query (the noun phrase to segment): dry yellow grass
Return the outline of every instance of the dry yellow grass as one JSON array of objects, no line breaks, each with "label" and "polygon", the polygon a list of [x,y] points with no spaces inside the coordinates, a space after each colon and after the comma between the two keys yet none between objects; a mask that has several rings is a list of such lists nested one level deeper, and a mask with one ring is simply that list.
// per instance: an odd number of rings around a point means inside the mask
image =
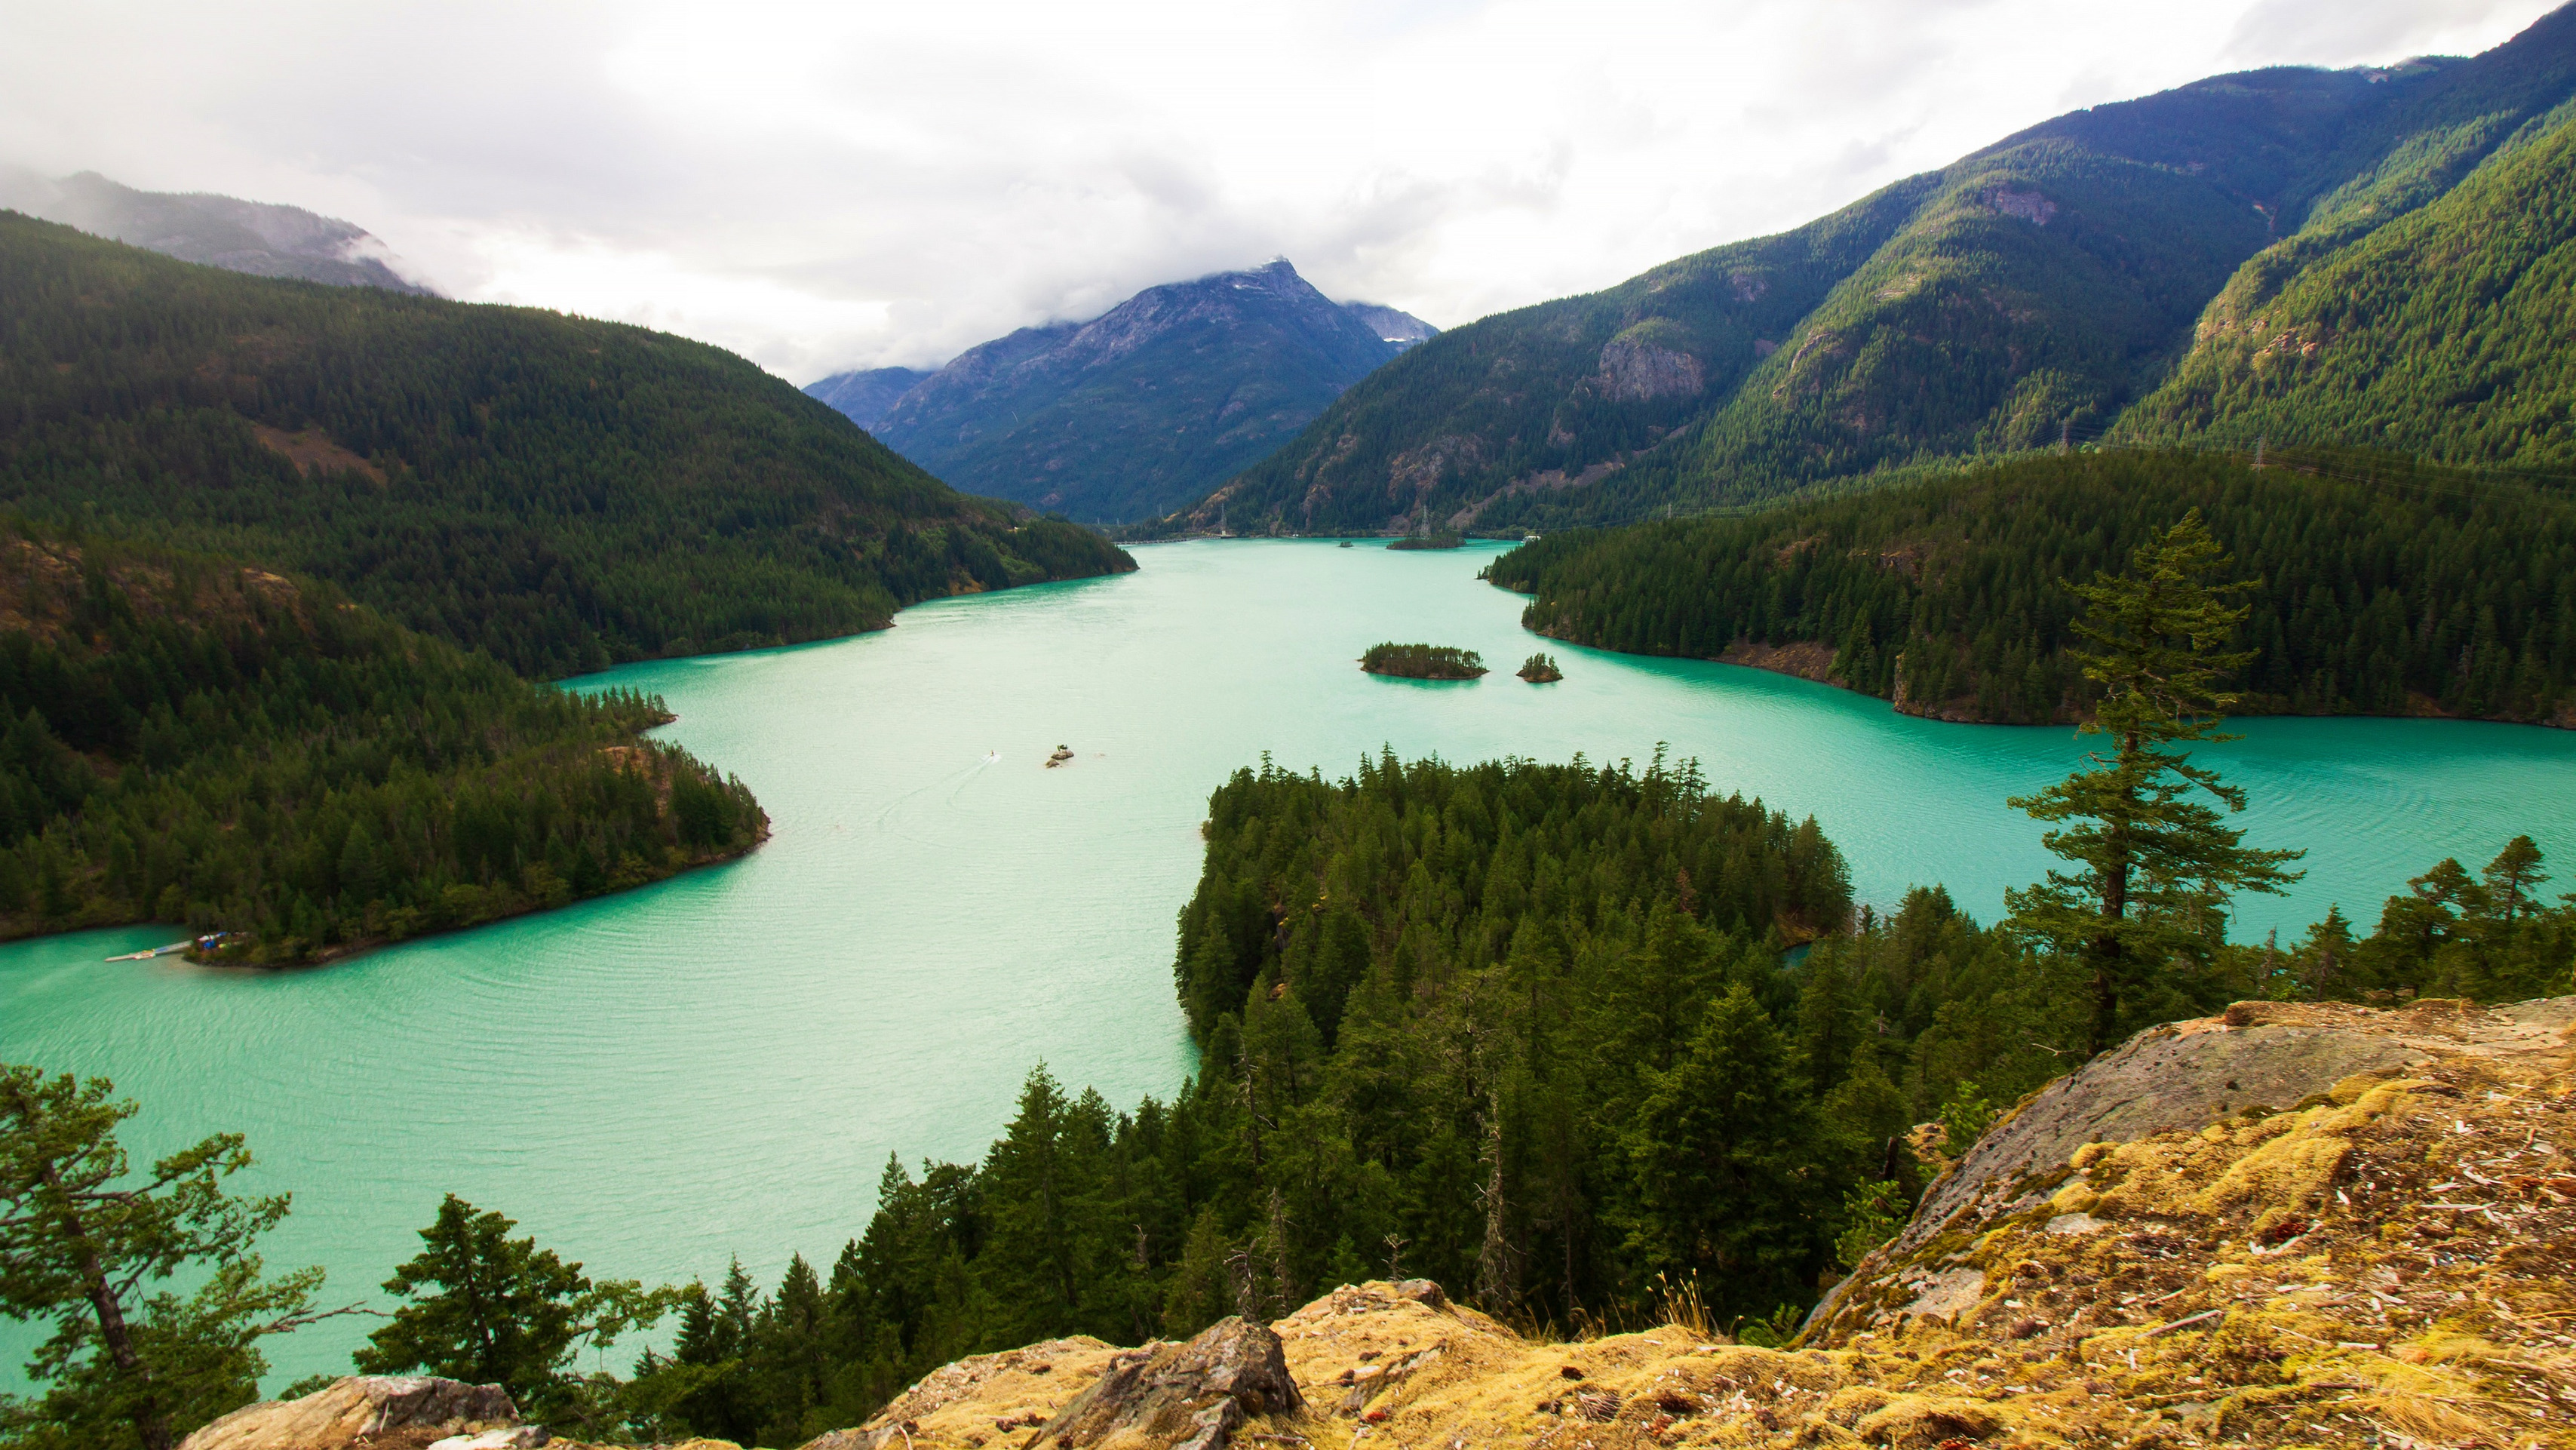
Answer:
[{"label": "dry yellow grass", "polygon": [[[2284,1112],[2254,1108],[2120,1142],[2085,1143],[1906,1236],[1904,1255],[1872,1262],[1802,1345],[1778,1351],[1738,1345],[1677,1325],[1572,1343],[1541,1343],[1414,1287],[1377,1283],[1339,1288],[1273,1325],[1309,1409],[1303,1417],[1248,1422],[1236,1443],[1293,1450],[1646,1450],[1650,1447],[2092,1447],[2303,1446],[2576,1450],[2576,1063],[2557,1007],[2510,1021],[2455,1004],[2421,1004],[2406,1012],[2270,1007],[2174,1030],[2367,1033],[2402,1042],[2411,1061],[2355,1074]],[[1049,1368],[994,1355],[942,1369],[868,1427],[817,1441],[818,1450],[1025,1450],[1050,1414],[1098,1375],[1117,1351],[1082,1339],[1030,1348]]]}]

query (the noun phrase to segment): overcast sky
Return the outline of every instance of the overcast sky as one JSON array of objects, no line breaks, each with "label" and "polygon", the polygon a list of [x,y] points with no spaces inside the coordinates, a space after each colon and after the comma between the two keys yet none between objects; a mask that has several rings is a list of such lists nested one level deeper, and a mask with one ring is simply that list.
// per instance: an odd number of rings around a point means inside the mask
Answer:
[{"label": "overcast sky", "polygon": [[423,278],[456,297],[528,303],[667,328],[729,346],[799,383],[847,366],[928,365],[1021,324],[1093,315],[1143,286],[1286,256],[1330,296],[1391,303],[1447,327],[1502,308],[1607,285],[1671,256],[1788,227],[2052,115],[2221,72],[2275,63],[2362,64],[2488,48],[2552,8],[2548,0],[1654,0],[1077,3],[664,3],[0,0],[0,162],[302,205],[374,230]]}]

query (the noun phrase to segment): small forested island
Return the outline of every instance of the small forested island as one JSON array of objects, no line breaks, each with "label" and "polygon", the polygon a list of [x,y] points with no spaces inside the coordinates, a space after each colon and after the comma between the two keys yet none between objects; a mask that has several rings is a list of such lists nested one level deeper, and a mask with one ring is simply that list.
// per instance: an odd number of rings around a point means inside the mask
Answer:
[{"label": "small forested island", "polygon": [[1530,655],[1517,673],[1520,679],[1535,684],[1562,681],[1563,675],[1552,655],[1542,652]]},{"label": "small forested island", "polygon": [[1451,529],[1434,532],[1410,534],[1394,540],[1386,546],[1392,550],[1418,550],[1455,549],[1463,547],[1464,535]]},{"label": "small forested island", "polygon": [[1415,679],[1446,680],[1470,680],[1488,673],[1476,651],[1424,643],[1404,644],[1385,642],[1370,648],[1360,660],[1361,668],[1368,673]]}]

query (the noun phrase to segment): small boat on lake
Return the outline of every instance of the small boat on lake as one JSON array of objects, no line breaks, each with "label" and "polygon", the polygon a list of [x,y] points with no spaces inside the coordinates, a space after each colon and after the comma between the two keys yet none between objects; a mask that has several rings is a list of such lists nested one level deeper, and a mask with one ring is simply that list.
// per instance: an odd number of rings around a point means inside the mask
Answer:
[{"label": "small boat on lake", "polygon": [[154,948],[109,957],[104,960],[111,962],[147,960],[184,951],[197,944],[194,938]]}]

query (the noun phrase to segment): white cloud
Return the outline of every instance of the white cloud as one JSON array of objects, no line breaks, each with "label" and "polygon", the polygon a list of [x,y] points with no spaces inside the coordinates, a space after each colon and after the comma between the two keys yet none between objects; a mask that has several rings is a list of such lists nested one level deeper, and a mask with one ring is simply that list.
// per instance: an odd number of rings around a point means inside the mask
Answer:
[{"label": "white cloud", "polygon": [[2493,45],[2544,11],[2542,0],[2172,0],[2151,7],[2043,0],[1624,0],[1069,5],[1022,0],[975,3],[403,3],[0,0],[0,160],[304,205],[364,224],[452,295],[546,305],[669,328],[730,346],[799,381],[840,366],[932,362],[1019,324],[1094,313],[1143,286],[1285,254],[1331,295],[1391,302],[1442,324],[1618,280],[1668,257],[1796,223],[2059,112],[2260,63],[2359,63]]}]

